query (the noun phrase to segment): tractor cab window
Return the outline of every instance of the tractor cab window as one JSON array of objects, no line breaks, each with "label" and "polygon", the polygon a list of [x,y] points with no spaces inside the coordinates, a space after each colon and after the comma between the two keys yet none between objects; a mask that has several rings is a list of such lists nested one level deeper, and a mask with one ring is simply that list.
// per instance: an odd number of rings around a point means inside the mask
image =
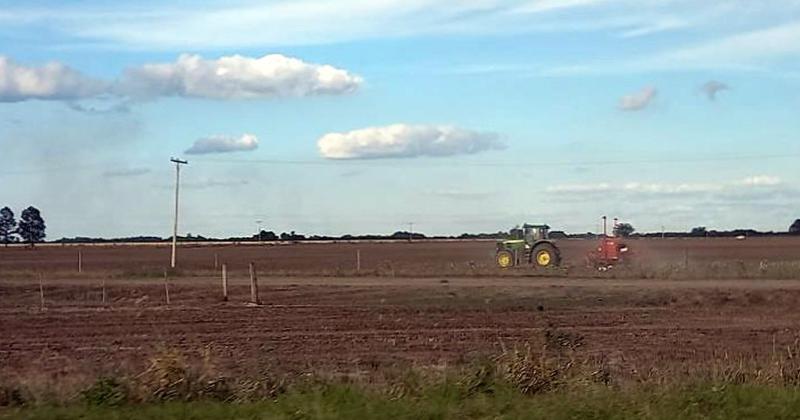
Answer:
[{"label": "tractor cab window", "polygon": [[538,234],[537,230],[531,227],[525,227],[524,232],[524,238],[526,242],[531,243],[536,240],[537,240],[537,236]]},{"label": "tractor cab window", "polygon": [[525,239],[530,243],[546,239],[546,231],[543,227],[537,226],[526,226],[525,229]]}]

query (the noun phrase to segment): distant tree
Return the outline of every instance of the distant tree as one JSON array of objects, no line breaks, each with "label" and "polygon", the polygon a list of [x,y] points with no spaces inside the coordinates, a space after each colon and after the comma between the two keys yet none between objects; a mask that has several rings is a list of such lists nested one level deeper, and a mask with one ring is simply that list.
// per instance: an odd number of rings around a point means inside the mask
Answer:
[{"label": "distant tree", "polygon": [[18,227],[17,233],[21,236],[23,240],[32,246],[37,242],[41,242],[46,236],[46,226],[39,210],[31,206],[26,209],[22,212]]},{"label": "distant tree", "polygon": [[789,228],[789,233],[794,234],[800,234],[800,219],[796,219],[793,223]]},{"label": "distant tree", "polygon": [[8,207],[3,207],[0,211],[0,240],[7,246],[11,242],[16,231],[17,223],[15,219],[13,211]]},{"label": "distant tree", "polygon": [[619,223],[614,227],[613,232],[615,236],[627,237],[634,233],[635,229],[631,224],[627,223]]},{"label": "distant tree", "polygon": [[695,237],[703,237],[708,236],[708,232],[706,228],[707,227],[701,226],[700,227],[696,227],[692,228],[689,234],[690,236]]},{"label": "distant tree", "polygon": [[278,239],[278,235],[277,235],[272,231],[267,231],[263,230],[258,234],[254,235],[254,239],[256,239],[264,241],[274,241]]}]

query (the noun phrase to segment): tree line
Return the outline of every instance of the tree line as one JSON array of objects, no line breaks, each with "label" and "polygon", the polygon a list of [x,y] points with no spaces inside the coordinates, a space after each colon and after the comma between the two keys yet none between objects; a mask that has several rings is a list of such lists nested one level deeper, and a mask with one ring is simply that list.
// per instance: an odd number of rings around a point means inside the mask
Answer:
[{"label": "tree line", "polygon": [[43,241],[46,236],[46,226],[39,210],[32,206],[27,208],[22,211],[19,221],[16,220],[14,212],[7,206],[0,209],[0,241],[6,246],[10,243],[24,242],[33,246],[35,243]]}]

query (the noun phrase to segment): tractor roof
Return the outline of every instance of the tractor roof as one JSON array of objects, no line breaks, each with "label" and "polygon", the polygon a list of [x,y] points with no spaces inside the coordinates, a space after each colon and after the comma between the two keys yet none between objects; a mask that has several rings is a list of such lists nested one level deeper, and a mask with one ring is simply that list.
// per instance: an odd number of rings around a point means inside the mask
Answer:
[{"label": "tractor roof", "polygon": [[531,224],[525,223],[523,226],[523,228],[537,228],[550,229],[550,226],[545,224]]}]

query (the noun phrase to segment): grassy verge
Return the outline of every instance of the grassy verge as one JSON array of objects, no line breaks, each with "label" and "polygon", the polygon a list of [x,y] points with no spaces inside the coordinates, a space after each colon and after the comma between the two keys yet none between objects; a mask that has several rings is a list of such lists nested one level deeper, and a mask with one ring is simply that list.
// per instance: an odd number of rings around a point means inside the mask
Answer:
[{"label": "grassy verge", "polygon": [[505,349],[498,356],[447,369],[416,367],[380,370],[366,376],[316,372],[279,376],[265,372],[254,378],[227,376],[217,371],[208,350],[197,361],[174,349],[163,349],[152,356],[145,371],[96,377],[93,382],[70,388],[65,381],[30,383],[0,379],[0,420],[73,419],[93,420],[108,419],[356,419],[361,418],[444,419],[500,418],[589,419],[663,419],[688,418],[751,419],[800,418],[800,342],[788,347],[785,354],[777,352],[768,364],[723,358],[688,376],[666,371],[643,377],[617,376],[603,360],[578,357],[584,338],[566,332],[546,331],[542,347],[523,345]]},{"label": "grassy verge", "polygon": [[55,406],[9,409],[0,412],[0,418],[17,420],[66,419],[98,420],[105,419],[182,419],[190,420],[235,419],[370,419],[375,418],[422,419],[521,418],[563,419],[708,419],[775,419],[800,417],[800,391],[794,388],[745,385],[717,387],[711,385],[661,389],[617,390],[606,388],[583,389],[579,392],[562,392],[524,397],[512,388],[498,388],[491,393],[465,394],[456,386],[442,385],[428,389],[416,396],[393,397],[351,385],[339,384],[289,392],[273,400],[248,403],[233,403],[202,401],[102,407],[85,405]]}]

